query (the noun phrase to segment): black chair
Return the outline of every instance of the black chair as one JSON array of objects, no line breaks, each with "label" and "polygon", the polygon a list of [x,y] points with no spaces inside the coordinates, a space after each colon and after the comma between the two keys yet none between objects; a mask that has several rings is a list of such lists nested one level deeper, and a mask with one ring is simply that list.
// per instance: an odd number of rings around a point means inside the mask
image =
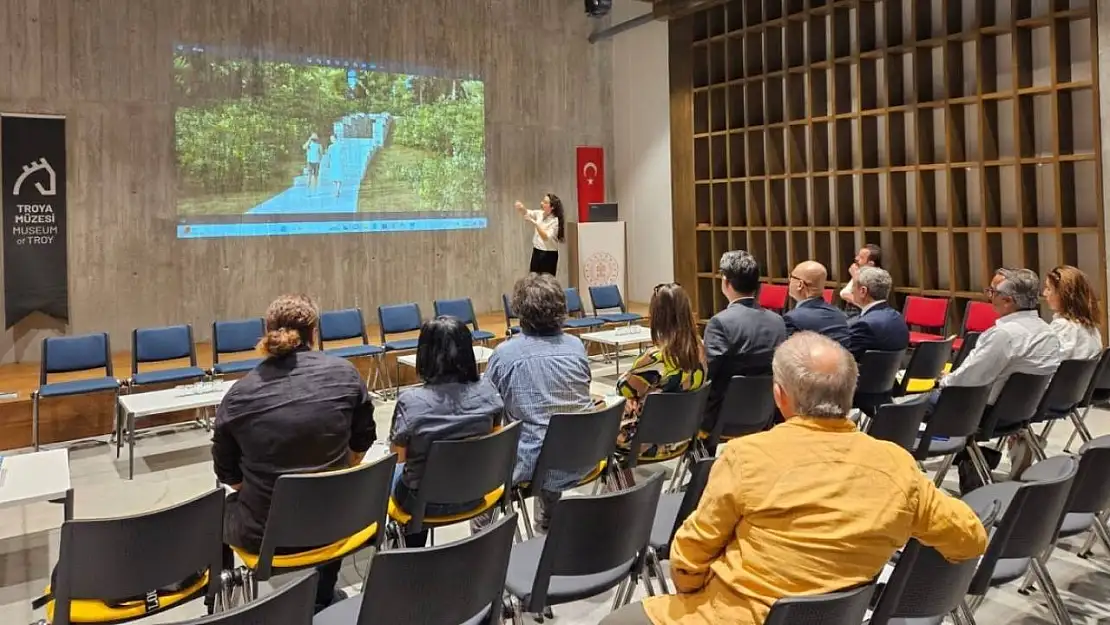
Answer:
[{"label": "black chair", "polygon": [[[953,622],[959,623],[957,614],[978,564],[978,558],[973,558],[960,562],[950,562],[935,549],[923,545],[915,539],[911,539],[899,555],[886,584],[880,587],[878,599],[868,625],[886,625],[893,620],[903,625],[911,619],[921,619],[925,622],[938,622],[947,614],[953,615]],[[987,531],[992,528],[1001,509],[1001,503],[994,502],[985,510],[977,512]]]},{"label": "black chair", "polygon": [[867,584],[843,591],[811,596],[790,597],[777,600],[772,606],[763,625],[859,625],[863,620],[875,589],[874,584]]},{"label": "black chair", "polygon": [[670,546],[675,534],[689,515],[696,509],[706,486],[715,457],[708,457],[694,461],[690,469],[691,477],[684,493],[665,493],[661,495],[655,514],[650,537],[646,571],[644,577],[647,594],[654,595],[654,589],[650,581],[651,576],[658,580],[664,594],[671,594],[659,560],[668,559]]},{"label": "black chair", "polygon": [[859,362],[859,377],[853,402],[855,407],[869,417],[873,416],[878,406],[890,402],[893,398],[893,392],[897,382],[897,375],[900,369],[904,355],[904,350],[892,351],[885,351],[867,350]]},{"label": "black chair", "polygon": [[[1023,435],[1037,460],[1046,459],[1045,446],[1049,433],[1056,422],[1076,415],[1078,406],[1083,402],[1102,362],[1100,358],[1087,360],[1066,360],[1061,363],[1043,396],[1037,411],[1030,421],[1029,427],[1023,431]],[[1032,430],[1032,426],[1039,423],[1046,424],[1038,437]]]},{"label": "black chair", "polygon": [[[1021,373],[1014,373],[1007,380],[993,405],[987,408],[975,437],[976,441],[987,441],[1028,431],[1029,424],[1041,408],[1041,402],[1053,378],[1053,374],[1040,375]],[[976,444],[969,444],[966,448],[972,464],[982,483],[987,484],[993,481],[991,468],[981,449]],[[1036,438],[1028,435],[1029,439]]]},{"label": "black chair", "polygon": [[963,611],[967,621],[974,623],[972,613],[982,602],[989,589],[1020,579],[1031,569],[1047,596],[1050,608],[1059,625],[1070,625],[1070,618],[1055,586],[1041,558],[1053,543],[1060,527],[1079,465],[1078,459],[1062,455],[1058,460],[1054,458],[1041,472],[1043,479],[1033,482],[1007,482],[988,485],[971,492],[962,499],[974,509],[982,509],[997,500],[1002,505],[1001,518],[992,534],[987,548],[972,579],[968,592],[973,598]]},{"label": "black chair", "polygon": [[929,406],[926,395],[905,402],[880,405],[874,417],[869,422],[866,433],[874,438],[894,443],[913,453],[920,432],[920,428]]},{"label": "black chair", "polygon": [[525,500],[538,492],[533,485],[545,485],[548,474],[553,472],[570,473],[587,472],[577,485],[583,486],[609,477],[614,464],[616,442],[625,403],[621,398],[611,406],[595,412],[555,414],[550,420],[531,480],[513,487],[513,497],[518,505],[527,536],[531,538],[534,534]]},{"label": "black chair", "polygon": [[964,336],[960,347],[956,353],[949,371],[954,371],[959,367],[975,347],[982,333],[980,332],[967,332]]},{"label": "black chair", "polygon": [[280,587],[273,592],[255,600],[228,611],[176,624],[179,625],[254,625],[258,624],[273,625],[312,625],[314,612],[317,575],[315,571],[299,574],[297,579]]},{"label": "black chair", "polygon": [[[224,491],[214,490],[183,503],[154,512],[130,517],[66,521],[62,527],[58,562],[45,598],[47,621],[55,625],[95,622],[125,622],[147,617],[176,607],[203,596],[210,614],[215,605],[222,568]],[[146,600],[152,595],[157,595],[157,601]]]},{"label": "black chair", "polygon": [[921,462],[930,458],[944,457],[942,464],[938,469],[934,479],[935,485],[940,486],[957,455],[965,449],[970,439],[976,432],[985,412],[992,387],[988,385],[974,387],[963,387],[949,386],[942,389],[924,430],[913,451],[914,458]]},{"label": "black chair", "polygon": [[[276,483],[259,553],[255,554],[235,545],[230,546],[248,569],[253,596],[257,596],[257,583],[275,575],[318,566],[338,560],[371,546],[379,547],[383,538],[396,455],[392,454],[379,460],[347,469],[318,473],[280,476]],[[293,553],[278,552],[308,545],[321,545],[321,547]]]},{"label": "black chair", "polygon": [[[512,478],[520,432],[520,422],[515,422],[488,435],[464,440],[436,441],[431,444],[421,481],[407,510],[391,496],[388,512],[392,537],[399,548],[403,534],[419,532],[426,528],[434,532],[434,528],[469,520],[499,504],[504,514],[509,511]],[[445,504],[460,504],[472,501],[482,501],[477,507],[460,513],[444,516],[426,517],[425,512],[428,503]],[[410,448],[426,445],[418,436],[410,443]]]},{"label": "black chair", "polygon": [[361,596],[352,597],[330,607],[318,614],[312,625],[373,625],[384,623],[434,625],[496,625],[501,623],[502,598],[517,519],[516,514],[510,514],[484,530],[463,540],[432,548],[390,550],[375,554]]},{"label": "black chair", "polygon": [[[634,436],[630,442],[628,453],[622,455],[618,449],[622,469],[616,473],[622,486],[631,486],[634,481],[632,470],[642,464],[653,464],[683,456],[673,474],[670,488],[674,488],[683,472],[683,464],[689,461],[687,454],[692,454],[691,444],[696,438],[700,422],[705,411],[710,385],[704,383],[699,389],[689,392],[667,393],[651,393],[645,398]],[[674,453],[643,456],[644,449],[655,445],[658,449],[677,444],[685,444]]]},{"label": "black chair", "polygon": [[937,380],[941,375],[952,353],[953,337],[945,340],[933,341],[923,341],[917,344],[913,351],[908,364],[893,392],[894,396],[898,397],[910,394],[928,392],[934,388]]},{"label": "black chair", "polygon": [[1090,441],[1092,437],[1090,432],[1085,425],[1087,415],[1091,407],[1099,400],[1106,401],[1106,389],[1110,387],[1110,349],[1103,349],[1099,363],[1087,389],[1083,399],[1068,416],[1071,420],[1075,429],[1069,438],[1064,448],[1064,452],[1068,452],[1076,436],[1080,436],[1084,442]]},{"label": "black chair", "polygon": [[766,430],[771,424],[775,411],[773,395],[773,384],[771,376],[732,376],[726,389],[716,421],[712,430],[708,432],[702,431],[699,436],[704,446],[703,455],[713,455],[721,442]]},{"label": "black chair", "polygon": [[505,587],[513,601],[514,619],[520,619],[522,612],[542,614],[547,607],[593,597],[620,585],[614,601],[614,609],[627,604],[644,565],[655,511],[660,497],[663,475],[658,473],[633,488],[598,495],[563,498],[555,504],[547,537],[529,539],[513,547]]}]

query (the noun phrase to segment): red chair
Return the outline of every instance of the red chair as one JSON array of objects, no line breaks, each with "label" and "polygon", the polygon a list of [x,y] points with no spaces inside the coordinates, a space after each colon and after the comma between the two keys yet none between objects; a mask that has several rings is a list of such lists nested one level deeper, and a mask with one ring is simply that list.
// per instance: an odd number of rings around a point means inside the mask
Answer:
[{"label": "red chair", "polygon": [[786,308],[788,297],[788,289],[786,285],[763,284],[760,289],[758,297],[759,306],[781,314]]},{"label": "red chair", "polygon": [[822,293],[823,298],[826,303],[831,305],[833,302],[834,293],[833,289],[824,289],[823,294]]},{"label": "red chair", "polygon": [[956,338],[953,344],[953,351],[958,352],[963,344],[966,334],[972,332],[982,333],[991,327],[999,317],[989,302],[977,301],[969,301],[966,306],[962,329],[959,338]]},{"label": "red chair", "polygon": [[[949,299],[933,298],[918,296],[907,296],[903,309],[903,315],[907,324],[911,329],[909,335],[910,346],[914,346],[923,341],[944,340],[943,332],[947,322],[947,315],[949,304]],[[938,333],[913,331],[914,326],[926,330],[934,330]]]}]

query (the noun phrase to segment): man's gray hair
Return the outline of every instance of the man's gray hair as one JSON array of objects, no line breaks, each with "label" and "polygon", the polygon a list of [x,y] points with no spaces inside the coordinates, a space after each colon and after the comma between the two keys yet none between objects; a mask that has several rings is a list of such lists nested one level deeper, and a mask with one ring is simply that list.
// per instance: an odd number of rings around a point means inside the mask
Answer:
[{"label": "man's gray hair", "polygon": [[[824,336],[811,332],[802,332],[794,335],[778,347],[773,358],[773,379],[791,400],[798,416],[837,418],[845,418],[851,410],[858,377],[858,367],[852,355],[838,343]],[[815,360],[815,351],[822,356],[822,362]]]},{"label": "man's gray hair", "polygon": [[1037,273],[1029,269],[1002,268],[996,271],[996,275],[1002,276],[1003,280],[996,289],[996,293],[1012,298],[1019,310],[1035,310],[1039,307],[1040,285],[1040,280]]},{"label": "man's gray hair", "polygon": [[867,266],[860,268],[856,280],[859,285],[866,287],[871,297],[877,300],[884,300],[888,298],[892,288],[892,279],[890,274],[884,269],[877,267]]}]

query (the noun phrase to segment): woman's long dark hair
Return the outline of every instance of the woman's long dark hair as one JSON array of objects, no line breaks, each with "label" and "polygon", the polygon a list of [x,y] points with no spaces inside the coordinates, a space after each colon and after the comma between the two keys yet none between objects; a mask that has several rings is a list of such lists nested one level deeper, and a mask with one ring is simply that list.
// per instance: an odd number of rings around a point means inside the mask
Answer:
[{"label": "woman's long dark hair", "polygon": [[561,199],[556,195],[552,193],[547,193],[546,196],[552,208],[552,214],[555,215],[558,221],[558,228],[556,238],[558,242],[565,242],[565,225],[566,221],[564,208]]},{"label": "woman's long dark hair", "polygon": [[473,383],[479,380],[478,370],[474,355],[472,334],[468,326],[457,318],[446,316],[441,316],[423,323],[419,336],[416,357],[416,367],[419,377],[428,385],[451,383]]},{"label": "woman's long dark hair", "polygon": [[655,288],[649,307],[651,336],[654,345],[662,351],[665,358],[671,361],[680,371],[693,371],[698,368],[702,360],[703,349],[689,297],[680,285],[673,283],[663,283]]}]

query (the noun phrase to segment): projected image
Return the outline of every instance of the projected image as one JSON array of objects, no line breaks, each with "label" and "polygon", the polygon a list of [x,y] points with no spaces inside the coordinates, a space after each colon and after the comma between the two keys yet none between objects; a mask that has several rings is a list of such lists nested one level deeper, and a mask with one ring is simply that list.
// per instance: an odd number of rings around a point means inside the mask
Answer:
[{"label": "projected image", "polygon": [[474,228],[485,227],[484,83],[473,78],[400,73],[377,64],[331,59],[242,59],[200,47],[178,46],[173,63],[177,103],[175,112],[178,236],[186,238]]}]

